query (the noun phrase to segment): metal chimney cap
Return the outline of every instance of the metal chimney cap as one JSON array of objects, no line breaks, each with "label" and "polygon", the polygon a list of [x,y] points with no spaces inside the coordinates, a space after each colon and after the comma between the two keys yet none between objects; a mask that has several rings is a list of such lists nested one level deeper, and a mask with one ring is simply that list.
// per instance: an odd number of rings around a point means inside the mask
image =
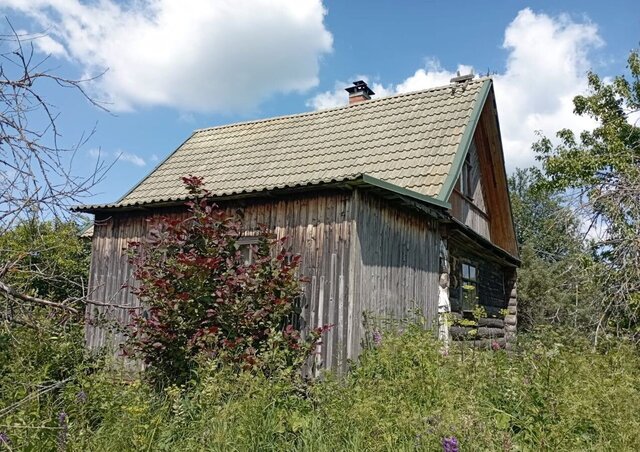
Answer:
[{"label": "metal chimney cap", "polygon": [[375,94],[368,86],[366,82],[362,80],[354,81],[353,83],[354,86],[344,89],[351,95],[364,94],[369,97]]},{"label": "metal chimney cap", "polygon": [[457,75],[457,76],[450,79],[450,83],[463,83],[473,79],[475,77],[474,76],[473,72],[464,75],[460,75],[460,73],[458,70]]}]

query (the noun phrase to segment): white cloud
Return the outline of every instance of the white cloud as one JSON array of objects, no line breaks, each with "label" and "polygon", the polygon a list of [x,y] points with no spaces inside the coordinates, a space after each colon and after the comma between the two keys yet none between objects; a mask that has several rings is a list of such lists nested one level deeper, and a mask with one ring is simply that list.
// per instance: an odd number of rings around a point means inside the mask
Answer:
[{"label": "white cloud", "polygon": [[38,51],[42,53],[56,57],[68,59],[69,57],[67,52],[64,46],[59,42],[55,40],[49,35],[43,35],[34,39],[33,42]]},{"label": "white cloud", "polygon": [[173,0],[131,0],[125,3],[108,0],[86,3],[79,0],[0,0],[0,8],[17,10],[32,18],[38,26],[48,30],[51,40],[66,49],[70,57],[84,67],[86,77],[108,70],[95,84],[98,93],[111,102],[117,111],[144,106],[169,106],[185,111],[240,111],[253,108],[262,100],[274,93],[307,90],[317,84],[319,57],[332,50],[332,37],[323,24],[325,11],[320,0],[193,0],[187,4]]},{"label": "white cloud", "polygon": [[[590,22],[578,23],[563,15],[556,17],[535,13],[528,8],[522,10],[506,28],[503,47],[509,51],[504,72],[494,75],[496,96],[500,119],[507,170],[529,166],[535,162],[530,146],[536,139],[535,132],[540,131],[551,139],[558,129],[567,128],[577,131],[592,128],[595,123],[589,118],[578,117],[573,114],[573,97],[587,89],[586,71],[590,68],[589,51],[603,44],[596,25]],[[474,71],[471,66],[460,64],[454,72],[443,69],[437,59],[429,59],[424,68],[419,68],[415,73],[396,85],[388,85],[380,95],[385,95],[418,90],[445,85],[459,72],[465,74]],[[321,93],[310,99],[307,104],[316,109],[347,105],[347,96],[343,90],[349,83],[337,82],[335,90]]]},{"label": "white cloud", "polygon": [[503,134],[503,142],[509,168],[532,164],[533,158],[531,143],[536,140],[535,131],[539,130],[551,138],[560,128],[569,128],[576,131],[592,128],[595,123],[590,119],[573,115],[573,97],[587,90],[586,72],[590,67],[588,51],[603,44],[598,34],[597,26],[589,22],[577,23],[564,15],[553,18],[543,14],[536,14],[529,9],[523,9],[506,29],[503,47],[509,50],[505,72],[496,76],[496,97]]},{"label": "white cloud", "polygon": [[139,167],[145,166],[146,164],[145,160],[141,157],[135,154],[122,151],[118,153],[116,158],[120,161],[127,162]]},{"label": "white cloud", "polygon": [[[106,159],[113,158],[115,162],[124,162],[132,164],[136,166],[141,167],[146,166],[146,162],[143,158],[136,154],[124,151],[119,150],[111,153],[103,150],[99,148],[93,148],[88,151],[89,156],[95,159]],[[157,156],[153,153],[151,160],[156,162]]]},{"label": "white cloud", "polygon": [[402,93],[421,90],[448,84],[451,78],[456,76],[457,73],[464,74],[468,74],[473,72],[473,67],[465,65],[459,65],[455,73],[446,70],[442,68],[438,59],[428,59],[425,68],[420,68],[412,75],[396,86],[395,92]]},{"label": "white cloud", "polygon": [[92,148],[90,149],[89,149],[88,153],[92,158],[97,159],[101,158],[105,156],[105,152],[104,154],[101,149],[97,148]]}]

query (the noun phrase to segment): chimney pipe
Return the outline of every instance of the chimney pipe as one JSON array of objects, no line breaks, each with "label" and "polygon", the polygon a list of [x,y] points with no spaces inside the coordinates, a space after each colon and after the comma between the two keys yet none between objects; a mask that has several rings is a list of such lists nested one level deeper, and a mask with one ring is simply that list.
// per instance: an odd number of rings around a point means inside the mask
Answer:
[{"label": "chimney pipe", "polygon": [[345,89],[349,94],[349,105],[359,103],[371,99],[371,96],[375,94],[368,86],[366,82],[361,80],[353,82],[353,86]]}]

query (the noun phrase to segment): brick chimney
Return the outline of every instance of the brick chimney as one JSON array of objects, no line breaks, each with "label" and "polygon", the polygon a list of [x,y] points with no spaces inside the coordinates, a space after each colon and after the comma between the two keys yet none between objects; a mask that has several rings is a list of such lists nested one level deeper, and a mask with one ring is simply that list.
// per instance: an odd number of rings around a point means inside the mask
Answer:
[{"label": "brick chimney", "polygon": [[349,94],[349,105],[355,104],[361,102],[371,99],[371,96],[375,94],[368,86],[366,82],[361,80],[353,82],[353,86],[345,89]]}]

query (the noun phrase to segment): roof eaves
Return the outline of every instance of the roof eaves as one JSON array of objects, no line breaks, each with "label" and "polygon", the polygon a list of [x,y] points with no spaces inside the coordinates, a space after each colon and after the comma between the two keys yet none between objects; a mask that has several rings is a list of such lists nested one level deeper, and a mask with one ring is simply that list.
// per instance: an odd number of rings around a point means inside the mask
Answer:
[{"label": "roof eaves", "polygon": [[483,80],[483,85],[479,92],[468,122],[460,142],[450,170],[437,198],[442,201],[447,201],[451,195],[455,184],[460,174],[464,160],[470,146],[485,103],[491,90],[492,84],[492,80],[490,78]]},{"label": "roof eaves", "polygon": [[[221,199],[227,198],[250,197],[258,197],[267,193],[271,193],[275,191],[296,189],[299,190],[308,190],[322,186],[326,186],[334,184],[342,184],[346,182],[355,182],[360,181],[364,184],[374,187],[424,203],[444,209],[448,209],[452,206],[447,202],[401,187],[380,179],[364,174],[356,174],[340,180],[320,181],[316,183],[291,187],[280,187],[269,190],[225,194],[211,197]],[[71,210],[79,212],[95,213],[101,211],[109,211],[118,210],[122,211],[133,210],[137,210],[168,205],[173,205],[190,200],[190,196],[186,195],[184,196],[152,200],[148,202],[117,203],[109,204],[76,206]]]},{"label": "roof eaves", "polygon": [[[502,163],[500,166],[503,173],[503,176],[507,182],[508,180],[508,175],[506,169],[504,158],[504,151],[501,132],[500,127],[500,122],[497,114],[495,118],[495,123],[497,130],[497,135],[499,142],[499,147],[502,157]],[[513,213],[512,199],[509,187],[509,183],[506,184],[507,195],[509,210],[509,215],[511,219],[511,225],[513,229],[515,235],[516,228],[515,223],[515,219]],[[497,107],[495,101],[495,96],[493,96],[493,107],[497,112]],[[516,250],[518,247],[516,244]]]},{"label": "roof eaves", "polygon": [[[120,211],[141,210],[149,208],[161,207],[180,204],[194,198],[193,196],[186,194],[185,195],[151,199],[142,201],[119,202],[107,204],[81,205],[72,207],[71,210],[75,212],[95,213],[101,211]],[[361,179],[362,174],[354,174],[339,179],[323,180],[319,180],[303,184],[277,186],[275,187],[256,190],[244,191],[236,191],[215,195],[211,195],[211,199],[220,199],[220,200],[268,196],[276,192],[282,193],[291,191],[306,190],[315,187],[329,186],[351,182]]]}]

